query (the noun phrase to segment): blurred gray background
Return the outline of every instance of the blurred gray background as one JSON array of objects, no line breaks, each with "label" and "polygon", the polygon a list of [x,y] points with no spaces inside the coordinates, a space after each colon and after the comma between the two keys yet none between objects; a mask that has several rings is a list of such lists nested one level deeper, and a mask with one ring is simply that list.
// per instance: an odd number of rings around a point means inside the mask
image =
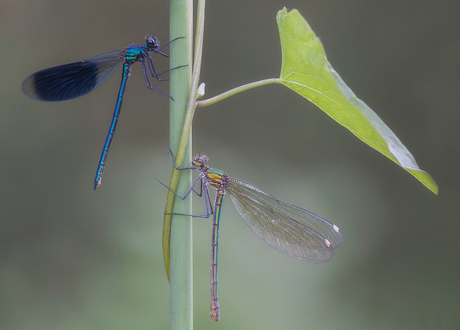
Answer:
[{"label": "blurred gray background", "polygon": [[[460,47],[458,28],[459,1],[417,1],[315,0],[309,1],[242,0],[208,2],[202,77],[208,98],[247,82],[278,76],[281,58],[275,14],[284,6],[298,9],[323,42],[329,61],[355,93],[377,112],[413,154],[421,168],[429,172],[441,187],[437,197],[408,173],[367,146],[304,99],[280,85],[270,85],[242,93],[212,106],[196,110],[193,149],[210,156],[210,165],[249,182],[274,195],[326,217],[340,227],[345,239],[329,263],[317,265],[290,258],[268,247],[249,230],[228,199],[224,205],[221,224],[219,281],[222,319],[219,325],[209,319],[209,268],[211,220],[194,220],[194,317],[196,329],[460,329],[460,288],[459,127]],[[142,44],[146,35],[155,33],[163,44],[168,41],[168,1],[81,1],[5,0],[0,3],[0,34],[2,73],[0,77],[0,329],[169,329],[169,289],[163,266],[161,246],[162,216],[166,193],[154,177],[169,181],[168,134],[168,99],[145,88],[140,65],[133,66],[116,135],[109,156],[102,186],[95,193],[92,188],[96,167],[113,112],[121,70],[91,94],[71,101],[54,103],[31,101],[21,91],[22,80],[37,70],[87,58],[136,43]],[[167,68],[168,60],[157,56],[153,58],[159,70]],[[156,87],[167,90],[169,84],[155,82]],[[201,200],[195,200],[196,211],[200,212]]]}]

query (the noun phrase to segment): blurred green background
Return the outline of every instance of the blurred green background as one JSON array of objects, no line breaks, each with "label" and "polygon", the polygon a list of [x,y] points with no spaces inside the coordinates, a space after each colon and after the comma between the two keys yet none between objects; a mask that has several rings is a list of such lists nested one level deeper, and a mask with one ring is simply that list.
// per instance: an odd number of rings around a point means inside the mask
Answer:
[{"label": "blurred green background", "polygon": [[[221,226],[219,275],[221,316],[219,325],[209,319],[210,220],[194,220],[194,328],[199,329],[460,329],[460,287],[459,126],[460,48],[458,22],[460,2],[440,1],[293,0],[286,2],[270,0],[208,2],[202,77],[209,97],[241,84],[279,75],[281,56],[275,15],[284,6],[298,9],[323,42],[330,62],[356,94],[376,111],[414,155],[420,167],[430,173],[441,187],[436,197],[407,172],[368,147],[303,98],[277,84],[242,93],[210,107],[198,109],[194,122],[194,152],[205,152],[210,158],[210,165],[249,182],[274,195],[326,217],[340,227],[345,240],[331,261],[321,265],[302,262],[270,249],[249,230],[228,199],[224,205]],[[92,183],[113,110],[122,70],[91,94],[68,102],[48,103],[29,100],[21,91],[22,80],[37,70],[87,58],[136,43],[142,44],[146,35],[155,33],[163,44],[168,41],[168,1],[109,1],[5,0],[0,3],[0,34],[2,73],[0,77],[0,194],[0,329],[169,329],[169,289],[163,266],[161,246],[162,216],[166,193],[154,177],[169,181],[168,134],[168,99],[146,88],[139,64],[133,67],[116,135],[109,156],[102,186],[94,193]],[[159,70],[167,68],[167,60],[158,56],[153,58]],[[155,83],[156,87],[167,90],[167,83]]]}]

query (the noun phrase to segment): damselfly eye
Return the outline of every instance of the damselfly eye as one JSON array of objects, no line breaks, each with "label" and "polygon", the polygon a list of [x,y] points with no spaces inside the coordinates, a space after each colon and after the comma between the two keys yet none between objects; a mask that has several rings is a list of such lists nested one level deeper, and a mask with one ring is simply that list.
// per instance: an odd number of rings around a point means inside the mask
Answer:
[{"label": "damselfly eye", "polygon": [[146,44],[147,44],[149,48],[155,48],[155,49],[159,47],[159,43],[157,39],[156,38],[152,36],[148,36],[146,39]]},{"label": "damselfly eye", "polygon": [[195,166],[200,166],[204,164],[208,161],[208,157],[206,155],[202,155],[200,154],[196,156],[195,156],[192,161],[192,165]]}]

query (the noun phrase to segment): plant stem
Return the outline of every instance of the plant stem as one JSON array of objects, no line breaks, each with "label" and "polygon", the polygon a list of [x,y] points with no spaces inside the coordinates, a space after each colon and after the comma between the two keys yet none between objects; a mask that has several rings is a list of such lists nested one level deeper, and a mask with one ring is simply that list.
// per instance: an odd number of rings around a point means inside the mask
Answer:
[{"label": "plant stem", "polygon": [[[170,68],[186,64],[190,66],[171,71],[170,79],[170,93],[176,101],[170,101],[170,147],[175,153],[178,148],[186,112],[186,105],[190,91],[191,75],[192,52],[193,0],[170,0],[170,38],[185,37],[171,44],[171,51]],[[170,265],[168,274],[170,270],[170,329],[188,330],[193,329],[193,285],[192,258],[192,226],[190,217],[177,217],[176,221],[164,223],[163,236],[168,235],[167,249],[170,254]],[[175,213],[191,214],[191,199],[183,201],[177,198],[174,209]],[[179,182],[174,189],[181,192],[188,188],[191,184],[191,175],[190,171],[184,171]],[[191,143],[187,143],[189,148],[183,147],[182,156],[191,159]],[[185,143],[192,137],[189,129]],[[171,241],[171,249],[169,245],[169,236]]]},{"label": "plant stem", "polygon": [[[166,202],[163,231],[163,249],[166,271],[171,284],[171,329],[192,329],[193,325],[192,248],[192,236],[191,217],[175,216],[174,222],[170,213],[192,214],[191,205],[191,199],[184,201],[177,199],[174,204],[174,194],[169,190]],[[178,167],[182,166],[184,158],[191,159],[191,127],[196,105],[197,92],[200,75],[202,54],[204,27],[205,0],[199,0],[198,4],[195,54],[192,79],[190,84],[190,65],[184,77],[176,76],[176,82],[171,74],[171,94],[176,88],[176,84],[182,87],[177,87],[181,102],[172,102],[171,107],[170,140],[172,151],[176,150],[176,163]],[[177,49],[177,57],[169,63],[172,68],[185,63],[191,64],[192,22],[193,0],[171,0],[171,37],[185,35],[187,42],[183,49]],[[183,194],[191,185],[191,174],[189,170],[181,174],[174,166],[169,188]]]},{"label": "plant stem", "polygon": [[278,78],[269,78],[271,79],[266,79],[246,84],[232,89],[228,91],[206,100],[198,101],[197,104],[198,107],[208,106],[240,92],[244,91],[257,87],[273,83],[281,83],[280,79]]}]

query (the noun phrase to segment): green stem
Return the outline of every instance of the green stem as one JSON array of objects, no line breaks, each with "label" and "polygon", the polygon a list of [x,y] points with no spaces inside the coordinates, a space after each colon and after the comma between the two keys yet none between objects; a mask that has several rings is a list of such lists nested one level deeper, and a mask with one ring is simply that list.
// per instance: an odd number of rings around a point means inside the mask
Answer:
[{"label": "green stem", "polygon": [[200,107],[207,106],[213,104],[237,93],[261,86],[274,83],[281,83],[280,79],[278,78],[269,78],[271,79],[266,79],[246,84],[232,89],[228,91],[211,98],[206,100],[202,100],[197,102],[197,106]]},{"label": "green stem", "polygon": [[[165,209],[163,232],[163,248],[165,267],[170,283],[171,329],[193,329],[192,236],[191,217],[174,216],[175,221],[172,221],[171,213],[192,214],[191,199],[183,201],[178,199],[174,202],[174,195],[170,190],[168,194]],[[202,53],[204,24],[205,0],[198,0],[196,41],[195,48],[195,61],[193,67],[192,79],[190,79],[190,65],[185,73],[174,75],[182,69],[172,71],[171,77],[171,93],[177,101],[171,102],[170,141],[171,148],[175,154],[177,167],[182,166],[184,159],[191,160],[191,126],[196,106],[197,91],[200,74]],[[191,62],[192,26],[193,0],[171,0],[171,38],[179,36],[185,36],[186,44],[171,50],[171,68]],[[191,186],[191,171],[181,172],[173,168],[170,184],[170,188],[182,195]]]},{"label": "green stem", "polygon": [[[191,79],[192,45],[193,0],[170,0],[170,38],[185,37],[176,41],[171,44],[171,51],[170,68],[186,64],[190,66],[171,71],[170,79],[170,93],[176,101],[170,101],[170,147],[175,153],[179,145],[183,123],[186,116],[186,105],[189,94]],[[164,223],[163,236],[167,233],[168,237],[168,274],[170,270],[170,329],[189,330],[193,328],[193,304],[192,249],[192,227],[190,218],[183,217],[177,221]],[[175,206],[174,212],[187,214],[191,214],[191,200],[182,201],[178,199]],[[180,184],[176,181],[174,189],[180,191],[191,184],[191,173],[183,173]],[[190,158],[191,150],[189,146],[187,154]],[[190,130],[186,140],[191,138]],[[182,152],[182,157],[185,155],[185,146]],[[169,249],[169,238],[171,242],[171,249]]]}]

